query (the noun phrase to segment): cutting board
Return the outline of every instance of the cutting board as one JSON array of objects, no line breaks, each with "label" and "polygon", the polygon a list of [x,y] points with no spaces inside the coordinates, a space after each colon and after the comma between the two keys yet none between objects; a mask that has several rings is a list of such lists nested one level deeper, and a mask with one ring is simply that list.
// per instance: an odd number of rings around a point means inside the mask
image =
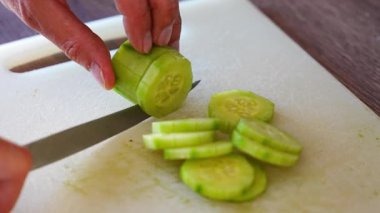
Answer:
[{"label": "cutting board", "polygon": [[[197,195],[180,182],[178,175],[179,162],[164,161],[160,152],[152,152],[143,148],[141,135],[150,131],[151,118],[132,128],[112,137],[97,145],[63,160],[32,172],[28,176],[14,212],[235,212],[374,212],[380,208],[380,119],[369,109],[250,3],[245,0],[196,0],[181,2],[183,25],[181,52],[191,60],[195,79],[201,79],[201,83],[191,92],[183,108],[166,118],[206,117],[208,100],[212,94],[229,89],[241,89],[253,91],[272,100],[276,105],[273,124],[295,136],[305,147],[298,165],[288,169],[266,166],[269,180],[269,187],[264,195],[255,201],[240,204],[211,201]],[[39,35],[0,46],[0,135],[22,145],[37,139],[87,121],[104,116],[133,105],[111,91],[104,91],[87,72],[73,62],[69,62],[19,74],[8,71],[11,67],[58,52],[57,48]],[[124,35],[120,15],[88,23],[90,27],[104,39],[116,38]]]}]

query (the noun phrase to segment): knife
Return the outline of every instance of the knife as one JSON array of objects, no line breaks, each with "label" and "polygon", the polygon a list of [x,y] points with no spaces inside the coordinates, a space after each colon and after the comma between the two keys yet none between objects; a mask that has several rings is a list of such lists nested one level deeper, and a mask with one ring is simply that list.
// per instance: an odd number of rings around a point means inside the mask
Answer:
[{"label": "knife", "polygon": [[[33,142],[25,146],[30,152],[33,160],[32,169],[33,170],[54,162],[76,153],[100,142],[134,126],[150,117],[151,116],[147,114],[137,105],[128,108],[103,117],[65,130]],[[200,80],[193,82],[191,90],[199,84]]]}]

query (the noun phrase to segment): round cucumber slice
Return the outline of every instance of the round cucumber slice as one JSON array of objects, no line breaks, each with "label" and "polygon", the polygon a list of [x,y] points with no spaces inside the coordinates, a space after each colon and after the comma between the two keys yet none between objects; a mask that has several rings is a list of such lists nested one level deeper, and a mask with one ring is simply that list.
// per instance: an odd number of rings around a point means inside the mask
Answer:
[{"label": "round cucumber slice", "polygon": [[242,135],[238,132],[234,130],[232,137],[233,144],[241,151],[248,154],[256,159],[273,165],[287,167],[295,165],[300,156],[292,154],[286,152],[282,152],[271,148],[261,144]]},{"label": "round cucumber slice", "polygon": [[230,200],[243,194],[252,184],[254,180],[254,170],[245,157],[235,154],[231,154],[214,158],[197,159],[187,160],[183,163],[180,169],[180,176],[183,182],[193,190],[208,198],[218,200]]},{"label": "round cucumber slice", "polygon": [[149,67],[144,76],[141,80],[136,91],[138,103],[147,114],[157,117],[162,117],[178,109],[183,104],[191,88],[192,80],[192,76],[191,65],[189,61],[181,55],[173,53],[166,53],[153,62]]},{"label": "round cucumber slice", "polygon": [[221,129],[225,132],[230,133],[234,129],[241,118],[254,119],[254,118],[262,120],[267,122],[271,120],[273,116],[274,108],[274,104],[267,99],[254,93],[249,91],[237,90],[230,90],[224,92],[218,93],[213,95],[209,103],[208,110],[209,117],[219,118],[221,121]]},{"label": "round cucumber slice", "polygon": [[160,56],[168,52],[174,52],[174,50],[170,48],[166,47],[153,47],[149,54],[143,54],[136,51],[132,46],[128,40],[122,44],[112,58],[112,63],[115,74],[116,80],[114,90],[121,95],[126,98],[135,103],[137,103],[137,98],[136,93],[137,87],[149,66]]},{"label": "round cucumber slice", "polygon": [[299,154],[302,150],[302,147],[297,140],[293,138],[289,135],[275,127],[271,125],[261,121],[257,120],[253,120],[241,119],[237,126],[236,130],[243,135],[257,142],[268,146],[278,150],[295,154]]},{"label": "round cucumber slice", "polygon": [[219,123],[217,119],[209,118],[191,118],[187,119],[170,120],[166,121],[157,121],[152,123],[152,132],[155,133],[165,133],[186,132],[209,131],[213,130],[217,130],[219,126]]},{"label": "round cucumber slice", "polygon": [[158,133],[143,135],[144,144],[147,148],[156,150],[159,149],[177,148],[182,147],[186,147],[209,143],[213,142],[215,137],[215,131],[203,131],[205,132],[184,133],[180,133],[164,134]]},{"label": "round cucumber slice", "polygon": [[233,150],[233,146],[231,142],[227,141],[220,141],[214,143],[196,146],[192,147],[184,148],[164,149],[164,158],[168,160],[185,159],[194,159],[205,158],[216,157],[228,154],[232,152]]},{"label": "round cucumber slice", "polygon": [[267,177],[265,171],[258,165],[254,163],[252,163],[253,168],[254,166],[255,174],[254,181],[250,188],[243,194],[232,199],[231,200],[231,201],[242,202],[246,201],[250,201],[256,198],[265,192],[265,191],[267,187]]}]

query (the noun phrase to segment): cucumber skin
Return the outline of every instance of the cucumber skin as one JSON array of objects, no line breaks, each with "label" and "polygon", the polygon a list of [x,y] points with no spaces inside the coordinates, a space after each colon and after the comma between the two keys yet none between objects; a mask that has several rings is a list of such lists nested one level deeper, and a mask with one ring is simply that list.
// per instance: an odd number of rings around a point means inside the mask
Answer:
[{"label": "cucumber skin", "polygon": [[[295,154],[297,155],[301,153],[303,148],[302,147],[296,140],[289,135],[277,128],[271,125],[266,123],[259,120],[253,120],[241,119],[238,124],[236,128],[236,131],[248,138],[257,142],[263,145],[265,145],[277,150],[290,153],[291,154]],[[261,124],[261,125],[265,125],[269,127],[267,128],[272,128],[284,135],[285,139],[289,141],[291,140],[295,143],[293,145],[284,143],[274,138],[270,138],[272,137],[264,134],[266,133],[261,133],[260,130],[255,130],[254,128],[250,127],[250,123],[254,123],[252,122],[257,122]]]},{"label": "cucumber skin", "polygon": [[[192,84],[192,70],[190,61],[178,53],[168,53],[162,55],[150,65],[144,76],[141,80],[138,87],[136,92],[138,103],[143,110],[148,114],[155,117],[159,118],[167,115],[179,109],[185,101],[189,92],[190,92]],[[166,93],[166,90],[160,90],[158,88],[166,77],[171,74],[179,74],[183,75],[183,80],[182,78],[183,83],[175,93],[169,95],[169,102],[162,106],[160,102],[155,95],[160,91]],[[176,72],[174,68],[178,68],[181,72]]]},{"label": "cucumber skin", "polygon": [[232,137],[232,143],[241,151],[260,161],[268,163],[277,166],[284,167],[288,167],[292,166],[296,164],[300,156],[297,155],[279,151],[266,146],[260,144],[242,135],[236,131],[234,131]]},{"label": "cucumber skin", "polygon": [[[194,191],[203,196],[204,197],[214,200],[225,201],[230,201],[236,197],[242,196],[249,188],[252,184],[254,180],[254,176],[255,172],[253,168],[245,157],[241,155],[237,154],[229,154],[231,155],[220,156],[222,157],[199,159],[191,159],[187,160],[181,165],[180,172],[180,177],[183,182]],[[214,183],[205,184],[207,183],[200,183],[193,179],[193,177],[189,177],[188,170],[189,170],[186,166],[189,164],[196,164],[197,162],[208,161],[213,161],[218,162],[222,158],[228,158],[232,156],[234,158],[238,158],[243,160],[243,165],[239,165],[245,167],[243,170],[246,170],[246,174],[240,177],[248,178],[243,185],[239,183],[240,187],[235,186],[231,186],[231,184],[220,185],[216,187],[212,185],[221,181],[224,176],[219,178],[215,178],[212,182]],[[225,162],[222,163],[225,164]]]},{"label": "cucumber skin", "polygon": [[172,148],[189,147],[213,142],[215,139],[215,131],[203,131],[205,132],[185,133],[180,133],[164,134],[156,133],[145,135],[143,135],[143,139],[145,147],[149,149],[155,150]]},{"label": "cucumber skin", "polygon": [[161,121],[157,121],[152,123],[152,132],[155,133],[169,133],[188,132],[207,131],[218,130],[220,125],[219,126],[219,121],[218,119],[210,118],[191,118],[189,119],[181,119],[175,120]]},{"label": "cucumber skin", "polygon": [[266,173],[265,172],[261,166],[257,165],[258,164],[253,162],[250,164],[254,167],[255,173],[255,178],[253,183],[251,187],[242,195],[231,199],[231,201],[238,202],[242,202],[251,201],[255,199],[264,193],[266,190],[268,182]]},{"label": "cucumber skin", "polygon": [[[257,119],[261,120],[265,122],[269,122],[272,120],[274,113],[274,108],[275,106],[273,102],[266,98],[250,91],[236,89],[234,90],[230,90],[217,93],[212,96],[209,103],[208,108],[208,117],[219,118],[221,121],[221,130],[226,133],[232,133],[241,118],[252,119]],[[228,112],[219,112],[221,111],[225,111],[223,104],[229,99],[233,99],[239,96],[243,96],[244,97],[251,98],[260,104],[258,108],[256,108],[256,112],[253,116],[248,117],[231,112],[230,111],[228,115],[224,114]]]},{"label": "cucumber skin", "polygon": [[206,158],[217,157],[231,153],[232,153],[233,149],[233,146],[231,142],[227,142],[217,141],[219,142],[214,142],[210,144],[200,145],[192,147],[183,148],[165,149],[164,152],[164,159],[169,160],[191,159],[197,159]]},{"label": "cucumber skin", "polygon": [[114,91],[116,92],[125,98],[136,104],[138,103],[136,92],[138,85],[145,73],[149,66],[160,56],[166,53],[170,52],[174,52],[175,50],[168,47],[162,47],[154,46],[149,54],[143,54],[136,51],[127,39],[119,48],[116,52],[112,58],[112,62],[113,68],[115,75],[115,84]]}]

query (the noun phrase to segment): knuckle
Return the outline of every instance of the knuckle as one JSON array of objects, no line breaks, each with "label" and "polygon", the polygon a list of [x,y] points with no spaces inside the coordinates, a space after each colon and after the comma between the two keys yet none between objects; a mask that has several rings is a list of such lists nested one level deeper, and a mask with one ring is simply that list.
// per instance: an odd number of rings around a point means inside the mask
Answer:
[{"label": "knuckle", "polygon": [[[61,48],[64,52],[71,60],[78,61],[79,59],[81,47],[81,44],[75,40],[65,40],[60,46]],[[89,67],[85,65],[86,69],[87,68]]]},{"label": "knuckle", "polygon": [[36,29],[38,28],[38,22],[33,18],[33,14],[35,1],[34,0],[30,0],[28,1],[21,1],[15,6],[16,10],[16,12],[19,16],[21,20],[23,20],[24,23],[33,28]]},{"label": "knuckle", "polygon": [[152,7],[156,9],[162,10],[166,13],[171,14],[169,15],[177,14],[179,10],[179,5],[178,0],[154,0],[153,3]]}]

